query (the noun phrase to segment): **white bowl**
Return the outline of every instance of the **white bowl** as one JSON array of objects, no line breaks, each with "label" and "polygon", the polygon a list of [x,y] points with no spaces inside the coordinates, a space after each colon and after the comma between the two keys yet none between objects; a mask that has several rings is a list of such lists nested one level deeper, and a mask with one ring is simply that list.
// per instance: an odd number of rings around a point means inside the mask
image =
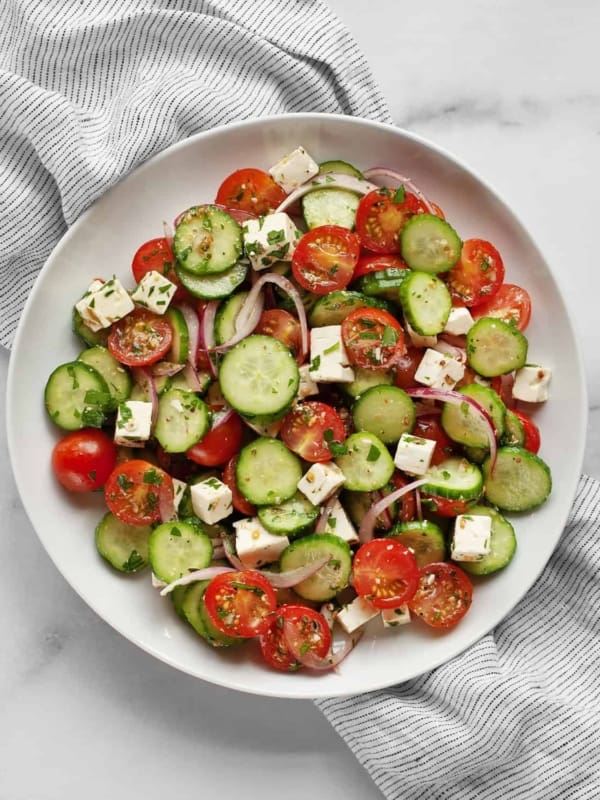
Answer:
[{"label": "white bowl", "polygon": [[[173,146],[135,170],[101,198],[73,225],[47,261],[27,302],[16,337],[9,370],[7,404],[9,450],[16,480],[27,513],[44,547],[68,582],[103,619],[148,653],[181,670],[210,682],[252,693],[296,698],[344,695],[372,690],[410,679],[454,657],[499,623],[516,605],[545,566],[562,532],[574,495],[582,462],[587,410],[582,365],[574,332],[561,293],[543,256],[512,211],[482,179],[437,146],[397,128],[342,116],[299,114],[243,122],[202,133]],[[525,286],[533,297],[533,317],[528,331],[530,360],[553,367],[551,398],[535,415],[542,432],[542,456],[551,466],[555,489],[544,507],[514,519],[519,545],[515,558],[505,570],[477,584],[472,609],[456,629],[439,635],[417,622],[398,630],[384,631],[374,624],[338,672],[319,675],[304,672],[289,675],[270,671],[262,663],[253,644],[227,653],[206,647],[196,634],[176,617],[170,604],[151,589],[149,575],[126,577],[112,571],[96,554],[93,531],[103,509],[102,496],[71,496],[61,490],[51,473],[50,453],[61,433],[50,423],[43,408],[43,390],[50,371],[60,363],[74,358],[81,349],[70,330],[71,306],[93,277],[115,273],[130,286],[131,256],[143,241],[162,234],[162,223],[193,204],[212,201],[222,179],[236,168],[254,166],[266,169],[301,143],[318,160],[341,158],[362,168],[384,164],[405,172],[441,207],[463,238],[480,237],[492,241],[501,252],[507,269],[507,281]]]}]

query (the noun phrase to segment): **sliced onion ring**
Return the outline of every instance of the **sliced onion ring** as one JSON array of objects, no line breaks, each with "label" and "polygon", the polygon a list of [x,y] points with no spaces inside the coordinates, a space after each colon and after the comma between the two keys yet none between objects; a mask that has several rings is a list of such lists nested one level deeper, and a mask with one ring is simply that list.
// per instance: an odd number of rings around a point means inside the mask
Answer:
[{"label": "sliced onion ring", "polygon": [[215,364],[210,356],[210,352],[214,347],[214,325],[216,313],[219,305],[219,301],[214,300],[207,303],[202,315],[202,320],[200,328],[200,339],[199,343],[200,349],[204,350],[208,355],[209,369],[213,378],[216,378],[218,374],[217,369]]},{"label": "sliced onion ring", "polygon": [[152,404],[151,417],[152,426],[156,421],[158,410],[158,394],[153,375],[149,370],[144,367],[137,367],[132,369],[132,374],[135,381],[139,386]]},{"label": "sliced onion ring", "polygon": [[187,303],[181,303],[176,306],[181,312],[183,316],[188,330],[189,342],[189,351],[188,360],[195,368],[198,348],[200,341],[200,323],[196,310]]},{"label": "sliced onion ring", "polygon": [[231,540],[226,534],[221,537],[225,557],[234,568],[239,571],[245,571],[246,569],[239,558],[235,553]]},{"label": "sliced onion ring", "polygon": [[459,406],[466,403],[478,413],[484,422],[490,450],[490,464],[491,472],[493,472],[496,464],[497,447],[496,436],[493,421],[489,414],[477,401],[470,397],[457,391],[451,390],[436,389],[428,387],[422,387],[406,390],[410,397],[419,399],[432,400],[437,400]]},{"label": "sliced onion ring", "polygon": [[437,215],[437,211],[428,200],[424,194],[414,183],[411,179],[390,168],[377,166],[367,170],[363,173],[367,179],[389,178],[396,182],[403,185],[406,189],[418,197],[425,206],[429,214]]},{"label": "sliced onion ring", "polygon": [[338,173],[328,173],[323,175],[319,175],[301,185],[295,190],[289,194],[287,198],[277,207],[276,212],[280,212],[285,210],[291,206],[299,199],[310,192],[323,187],[330,188],[338,188],[345,189],[363,195],[379,187],[369,181],[346,174]]},{"label": "sliced onion ring", "polygon": [[336,493],[328,499],[322,507],[315,526],[315,533],[325,533],[328,527],[327,523],[338,499]]},{"label": "sliced onion ring", "polygon": [[285,572],[277,573],[266,571],[261,571],[261,574],[266,577],[274,588],[290,588],[297,585],[315,574],[320,569],[331,560],[331,556],[327,555],[315,561],[298,568]]},{"label": "sliced onion ring", "polygon": [[422,478],[406,485],[385,496],[380,500],[373,504],[363,518],[358,532],[360,543],[366,543],[372,539],[374,533],[376,520],[378,516],[398,499],[427,482],[427,478]]},{"label": "sliced onion ring", "polygon": [[344,632],[344,642],[335,652],[331,650],[329,654],[324,657],[319,656],[310,650],[305,651],[305,642],[299,630],[292,621],[283,619],[283,637],[287,647],[294,658],[307,668],[320,671],[335,669],[345,659],[355,646],[362,636],[362,631],[352,637]]},{"label": "sliced onion ring", "polygon": [[224,566],[213,566],[191,572],[165,586],[160,592],[161,597],[171,593],[177,587],[187,585],[194,582],[204,580],[210,580],[220,574],[236,571],[233,568]]},{"label": "sliced onion ring", "polygon": [[162,523],[173,521],[176,517],[176,512],[173,494],[170,494],[167,498],[166,493],[161,492],[159,498],[159,510],[160,518]]},{"label": "sliced onion ring", "polygon": [[415,489],[415,500],[416,512],[418,520],[422,522],[423,518],[420,487]]}]

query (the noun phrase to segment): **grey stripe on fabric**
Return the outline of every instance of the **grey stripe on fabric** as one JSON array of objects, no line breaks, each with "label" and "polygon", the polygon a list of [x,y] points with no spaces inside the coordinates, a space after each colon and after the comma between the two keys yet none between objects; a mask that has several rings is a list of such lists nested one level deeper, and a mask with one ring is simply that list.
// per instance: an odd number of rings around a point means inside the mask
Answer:
[{"label": "grey stripe on fabric", "polygon": [[600,665],[600,547],[600,483],[582,475],[570,517],[557,548],[542,575],[507,619],[469,650],[429,674],[391,688],[355,697],[318,700],[317,704],[389,800],[584,800],[600,797],[600,695],[597,688]]},{"label": "grey stripe on fabric", "polygon": [[175,142],[197,132],[229,122],[278,113],[310,111],[342,113],[391,123],[390,113],[364,59],[350,33],[321,0],[294,0],[279,4],[266,0],[106,0],[99,2],[68,0],[38,4],[34,15],[26,0],[11,0],[0,17],[0,344],[10,346],[24,303],[38,273],[56,243],[83,210],[136,165]]}]

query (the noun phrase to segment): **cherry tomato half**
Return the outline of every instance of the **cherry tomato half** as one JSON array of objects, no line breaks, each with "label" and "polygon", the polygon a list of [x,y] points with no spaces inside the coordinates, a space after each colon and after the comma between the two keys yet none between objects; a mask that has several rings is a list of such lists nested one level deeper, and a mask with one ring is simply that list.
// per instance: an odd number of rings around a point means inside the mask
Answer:
[{"label": "cherry tomato half", "polygon": [[138,284],[148,271],[156,271],[162,274],[178,287],[173,299],[183,299],[188,297],[188,293],[181,285],[175,270],[175,261],[169,240],[164,237],[152,239],[141,245],[133,256],[132,265],[132,274]]},{"label": "cherry tomato half", "polygon": [[311,229],[301,238],[292,256],[292,273],[299,286],[316,294],[323,295],[346,287],[350,282],[360,254],[360,243],[357,235],[344,227],[333,225],[325,225]]},{"label": "cherry tomato half", "polygon": [[353,365],[368,369],[382,369],[392,367],[406,351],[403,331],[398,321],[390,314],[384,310],[366,307],[357,309],[349,314],[342,322],[341,329],[343,342],[349,359]]},{"label": "cherry tomato half", "polygon": [[290,313],[284,309],[274,308],[263,311],[256,327],[254,333],[272,336],[280,341],[289,348],[295,357],[298,357],[301,349],[301,329],[300,322]]},{"label": "cherry tomato half", "polygon": [[69,434],[55,444],[52,454],[52,466],[55,476],[64,488],[72,492],[90,492],[102,488],[115,466],[117,457],[117,450],[113,440],[100,430],[92,428],[86,428]]},{"label": "cherry tomato half", "polygon": [[461,500],[454,500],[432,495],[428,495],[421,493],[421,502],[424,509],[433,513],[441,517],[452,518],[468,512],[468,502]]},{"label": "cherry tomato half", "polygon": [[475,321],[485,316],[500,318],[506,322],[513,322],[520,331],[524,331],[528,326],[531,316],[531,298],[528,292],[521,287],[513,284],[503,284],[491,298],[477,305],[472,314]]},{"label": "cherry tomato half", "polygon": [[364,247],[376,253],[392,254],[400,252],[399,234],[408,220],[417,213],[422,213],[426,211],[425,205],[413,194],[408,192],[398,193],[394,189],[382,188],[371,191],[362,198],[357,209],[356,220],[356,230]]},{"label": "cherry tomato half", "polygon": [[173,483],[169,474],[147,461],[140,459],[134,459],[117,464],[107,479],[105,486],[105,501],[110,511],[123,522],[133,525],[147,525],[162,520],[161,508],[172,504],[174,493]]},{"label": "cherry tomato half", "polygon": [[363,255],[360,259],[354,271],[353,277],[353,281],[367,274],[392,268],[399,269],[409,269],[404,261],[397,255],[372,254],[368,255]]},{"label": "cherry tomato half", "polygon": [[288,448],[305,460],[311,462],[325,462],[331,460],[335,444],[339,445],[346,439],[346,431],[343,419],[333,407],[318,401],[305,401],[296,405],[294,409],[288,413],[284,419],[280,434],[283,441]]},{"label": "cherry tomato half", "polygon": [[268,173],[254,168],[245,168],[236,171],[227,176],[218,189],[215,202],[231,209],[239,209],[257,215],[266,214],[278,207],[287,195]]},{"label": "cherry tomato half", "polygon": [[377,608],[396,608],[408,602],[413,596],[419,583],[419,571],[413,552],[396,540],[389,538],[384,539],[375,539],[362,545],[355,554],[353,565],[353,574],[354,588],[358,594],[368,600]]},{"label": "cherry tomato half", "polygon": [[294,657],[287,646],[284,631],[284,622],[289,622],[293,624],[298,636],[298,643],[302,652],[315,654],[318,658],[324,658],[329,651],[331,644],[331,634],[329,626],[323,615],[309,607],[291,604],[287,604],[279,607],[276,614],[265,631],[260,638],[260,646],[263,657],[267,664],[273,668],[285,672],[295,671],[302,666]]},{"label": "cherry tomato half", "polygon": [[410,610],[427,624],[436,628],[450,628],[455,626],[467,612],[471,606],[473,589],[471,581],[467,574],[454,564],[442,562],[425,565],[420,571],[417,591],[408,603]]},{"label": "cherry tomato half", "polygon": [[415,373],[423,357],[423,353],[422,349],[408,346],[405,352],[398,357],[394,366],[394,385],[405,390],[412,388],[418,385],[415,379]]},{"label": "cherry tomato half", "polygon": [[436,442],[431,461],[431,465],[437,465],[454,453],[454,444],[441,426],[439,415],[433,414],[426,414],[417,417],[412,435],[432,440]]},{"label": "cherry tomato half", "polygon": [[212,408],[214,424],[201,440],[186,451],[187,458],[200,465],[209,467],[223,465],[239,451],[242,443],[244,427],[241,419],[237,413],[232,412],[226,421],[218,424],[218,415],[224,413]]},{"label": "cherry tomato half", "polygon": [[277,604],[275,591],[267,579],[257,571],[247,570],[237,572],[223,573],[213,578],[207,587],[204,596],[205,607],[213,624],[222,632],[230,636],[248,638],[262,635],[268,627]]},{"label": "cherry tomato half", "polygon": [[459,263],[448,272],[448,286],[452,294],[468,307],[473,307],[493,296],[499,289],[504,279],[505,271],[502,259],[495,247],[490,242],[480,239],[470,239],[463,242]]},{"label": "cherry tomato half", "polygon": [[512,409],[512,413],[516,415],[523,426],[525,438],[523,447],[533,453],[538,453],[541,443],[540,430],[529,415],[517,409]]},{"label": "cherry tomato half", "polygon": [[173,331],[169,322],[162,317],[142,308],[137,308],[113,325],[108,337],[108,349],[116,360],[128,366],[143,366],[153,364],[159,360],[167,353],[171,346],[173,338]]},{"label": "cherry tomato half", "polygon": [[235,509],[245,516],[255,516],[257,511],[256,507],[252,504],[242,495],[237,486],[236,475],[237,455],[234,455],[227,463],[224,468],[222,476],[222,480],[230,489],[232,493],[232,502]]}]

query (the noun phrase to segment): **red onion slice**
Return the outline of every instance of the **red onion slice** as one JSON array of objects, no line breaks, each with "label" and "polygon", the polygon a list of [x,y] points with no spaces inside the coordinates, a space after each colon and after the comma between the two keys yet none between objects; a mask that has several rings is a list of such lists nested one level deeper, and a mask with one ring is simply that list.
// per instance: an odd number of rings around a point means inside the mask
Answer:
[{"label": "red onion slice", "polygon": [[298,584],[312,576],[330,561],[331,555],[327,555],[311,563],[286,572],[276,573],[268,571],[261,571],[261,574],[266,577],[274,588],[290,588]]},{"label": "red onion slice", "polygon": [[363,543],[370,541],[373,537],[377,517],[386,509],[401,497],[427,482],[427,478],[423,478],[414,481],[404,486],[385,496],[380,500],[373,504],[362,520],[358,533],[360,542]]},{"label": "red onion slice", "polygon": [[437,400],[459,406],[465,403],[471,407],[481,418],[485,425],[490,451],[490,459],[491,473],[495,469],[497,448],[496,434],[492,418],[484,408],[477,401],[470,397],[457,391],[451,390],[436,389],[428,387],[420,388],[408,389],[407,392],[412,398]]},{"label": "red onion slice", "polygon": [[158,394],[152,373],[144,367],[137,367],[132,369],[132,374],[135,381],[139,386],[152,404],[151,417],[151,425],[155,424],[158,412]]},{"label": "red onion slice", "polygon": [[159,495],[159,511],[161,522],[169,522],[175,520],[177,517],[174,500],[174,493],[169,493],[167,497],[167,492],[161,492]]},{"label": "red onion slice", "polygon": [[245,571],[246,567],[242,563],[238,556],[235,554],[233,545],[229,536],[225,535],[221,538],[225,557],[234,568],[239,571]]},{"label": "red onion slice", "polygon": [[172,250],[174,236],[172,228],[166,221],[163,221],[163,234],[165,239],[166,239],[169,246]]},{"label": "red onion slice", "polygon": [[199,338],[199,348],[207,354],[207,359],[209,363],[209,369],[213,379],[218,376],[217,367],[210,356],[210,352],[214,347],[214,325],[216,313],[219,305],[219,301],[215,300],[208,302],[203,312]]},{"label": "red onion slice", "polygon": [[310,650],[306,651],[304,637],[293,622],[283,619],[283,636],[285,643],[293,657],[305,667],[319,671],[325,671],[337,668],[353,649],[362,636],[362,631],[352,637],[345,633],[342,646],[335,651],[331,650],[327,656],[321,657]]},{"label": "red onion slice", "polygon": [[315,526],[315,533],[325,533],[328,527],[327,523],[332,513],[338,499],[337,494],[335,494],[327,499],[325,503],[322,507]]},{"label": "red onion slice", "polygon": [[220,574],[236,571],[233,568],[224,566],[212,566],[191,572],[165,586],[160,592],[160,596],[165,596],[171,592],[177,587],[187,585],[194,582],[204,580],[210,580]]},{"label": "red onion slice", "polygon": [[361,195],[364,195],[373,190],[378,188],[378,186],[364,179],[349,175],[340,173],[328,173],[323,175],[319,175],[301,185],[288,196],[277,208],[275,213],[283,211],[292,206],[295,202],[306,194],[317,189],[325,187],[346,189]]},{"label": "red onion slice", "polygon": [[422,522],[423,518],[420,487],[415,489],[415,500],[416,512],[418,520]]},{"label": "red onion slice", "polygon": [[454,345],[443,339],[439,339],[431,348],[444,355],[454,358],[463,364],[466,364],[467,357],[465,348]]},{"label": "red onion slice", "polygon": [[380,178],[394,180],[398,185],[402,184],[406,189],[418,197],[425,206],[429,214],[437,215],[437,211],[427,199],[423,192],[414,183],[411,179],[401,174],[395,170],[385,167],[374,167],[365,171],[364,174],[367,179],[375,179]]},{"label": "red onion slice", "polygon": [[188,332],[189,340],[189,351],[188,360],[194,367],[196,364],[197,352],[200,341],[200,324],[197,312],[194,308],[186,303],[181,303],[176,306],[181,312],[184,317]]}]

